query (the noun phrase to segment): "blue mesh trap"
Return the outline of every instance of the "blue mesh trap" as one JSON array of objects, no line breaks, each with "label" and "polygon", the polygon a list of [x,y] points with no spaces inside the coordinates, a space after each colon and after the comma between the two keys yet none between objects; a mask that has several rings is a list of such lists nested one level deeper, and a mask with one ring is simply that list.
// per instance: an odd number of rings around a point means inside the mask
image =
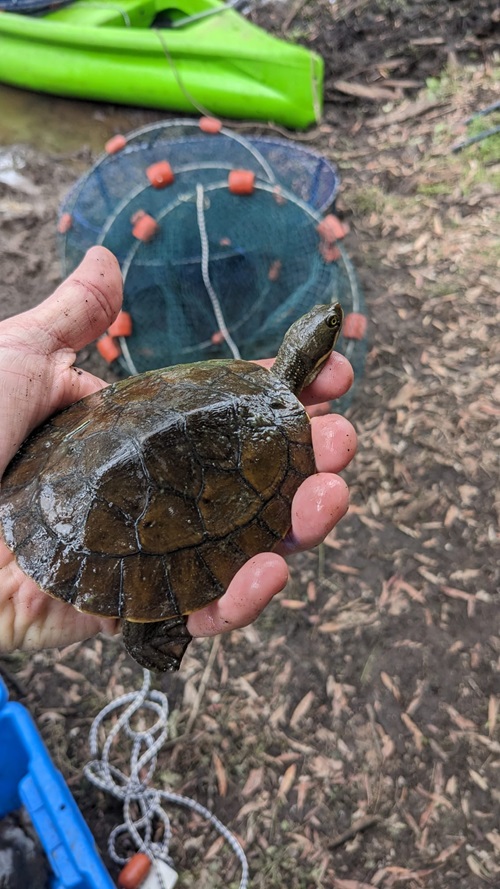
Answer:
[{"label": "blue mesh trap", "polygon": [[[153,215],[177,194],[192,190],[198,182],[209,183],[220,179],[234,169],[251,169],[261,181],[286,186],[314,209],[321,213],[333,206],[340,182],[335,167],[319,154],[287,141],[254,136],[246,137],[213,123],[214,133],[201,129],[199,120],[168,121],[144,127],[109,142],[109,148],[77,183],[65,199],[61,213],[71,215],[72,225],[62,242],[64,273],[69,273],[80,261],[88,247],[102,241],[109,229],[122,230],[124,222],[117,219],[118,214],[128,214],[127,223],[136,208],[143,208]],[[161,189],[153,188],[145,173],[150,166],[167,159],[176,174],[166,199]],[[129,224],[111,243],[119,261],[125,258],[131,229]]]},{"label": "blue mesh trap", "polygon": [[[92,244],[104,244],[119,258],[124,279],[124,310],[130,326],[125,335],[119,326],[109,330],[114,342],[101,350],[121,373],[133,374],[170,364],[234,356],[250,359],[275,354],[285,331],[296,318],[318,302],[340,301],[346,314],[364,320],[364,302],[353,267],[340,241],[345,231],[337,217],[324,212],[333,208],[339,184],[337,169],[322,156],[289,141],[236,134],[213,119],[166,121],[111,140],[108,150],[76,184],[63,203],[59,223],[64,273],[72,271]],[[358,376],[362,373],[365,350],[364,325],[349,323],[339,346],[354,364]]]},{"label": "blue mesh trap", "polygon": [[67,4],[70,0],[0,0],[0,11],[4,11],[12,13],[27,14],[45,11],[46,12],[51,9],[55,9]]}]

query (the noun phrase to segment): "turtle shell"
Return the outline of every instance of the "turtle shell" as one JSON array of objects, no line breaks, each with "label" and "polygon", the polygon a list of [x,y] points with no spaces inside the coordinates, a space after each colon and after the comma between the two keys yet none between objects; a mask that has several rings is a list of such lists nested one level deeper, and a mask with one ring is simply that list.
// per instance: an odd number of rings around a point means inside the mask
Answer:
[{"label": "turtle shell", "polygon": [[43,591],[71,603],[81,611],[142,622],[157,621],[196,610],[222,595],[236,572],[255,553],[272,550],[290,529],[291,499],[304,478],[315,471],[309,420],[303,406],[284,383],[265,368],[245,361],[214,361],[152,371],[114,384],[69,407],[33,433],[10,464],[3,479],[0,494],[0,520],[7,545],[13,550],[21,568]]}]

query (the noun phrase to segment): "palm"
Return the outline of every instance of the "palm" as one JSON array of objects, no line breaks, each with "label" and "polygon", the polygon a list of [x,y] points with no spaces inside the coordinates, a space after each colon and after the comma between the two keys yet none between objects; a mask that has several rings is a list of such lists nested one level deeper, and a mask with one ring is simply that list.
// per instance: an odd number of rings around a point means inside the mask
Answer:
[{"label": "palm", "polygon": [[2,634],[10,634],[6,648],[25,648],[29,649],[60,646],[86,638],[100,631],[113,632],[116,628],[116,622],[81,614],[70,605],[46,595],[39,590],[35,583],[23,574],[4,542],[0,538],[0,613],[3,627]]}]

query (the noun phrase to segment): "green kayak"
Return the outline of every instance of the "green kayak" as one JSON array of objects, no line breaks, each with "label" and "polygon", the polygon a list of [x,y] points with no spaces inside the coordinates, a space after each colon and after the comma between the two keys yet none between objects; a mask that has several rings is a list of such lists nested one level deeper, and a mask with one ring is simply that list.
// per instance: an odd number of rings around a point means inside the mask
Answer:
[{"label": "green kayak", "polygon": [[166,0],[77,0],[65,6],[33,15],[0,11],[0,82],[23,88],[57,95],[180,111],[197,111],[235,118],[275,121],[289,127],[303,128],[319,120],[322,108],[323,61],[319,56],[303,47],[276,38],[251,23],[234,9],[216,0],[175,0],[175,7]]}]

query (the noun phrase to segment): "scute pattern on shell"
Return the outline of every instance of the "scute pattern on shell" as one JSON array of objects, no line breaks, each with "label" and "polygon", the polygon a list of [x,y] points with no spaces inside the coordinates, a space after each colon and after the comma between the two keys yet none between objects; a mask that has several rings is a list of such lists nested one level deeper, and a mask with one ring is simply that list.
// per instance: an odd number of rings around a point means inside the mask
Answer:
[{"label": "scute pattern on shell", "polygon": [[315,471],[309,421],[301,404],[284,383],[259,366],[244,361],[222,361],[169,368],[120,381],[68,408],[30,437],[7,469],[0,492],[0,519],[7,544],[15,553],[19,565],[44,591],[72,603],[82,611],[140,621],[154,621],[197,610],[223,593],[236,572],[253,554],[272,549],[289,529],[291,499],[304,478]]}]

